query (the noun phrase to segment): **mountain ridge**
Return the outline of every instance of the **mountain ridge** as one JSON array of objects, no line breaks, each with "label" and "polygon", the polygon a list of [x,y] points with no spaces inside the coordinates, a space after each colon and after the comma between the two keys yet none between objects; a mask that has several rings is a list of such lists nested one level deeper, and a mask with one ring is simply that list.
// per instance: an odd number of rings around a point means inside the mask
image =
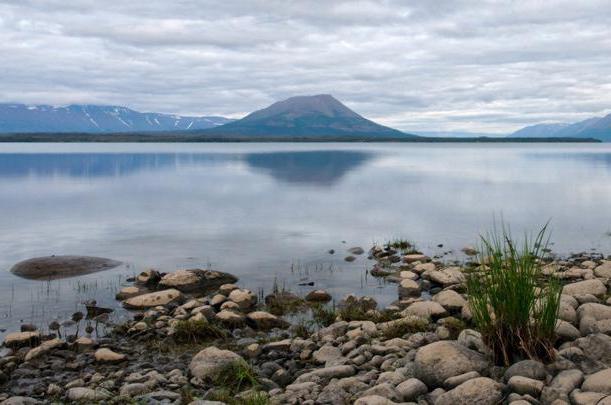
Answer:
[{"label": "mountain ridge", "polygon": [[508,135],[509,138],[527,137],[538,138],[547,137],[570,138],[595,138],[607,142],[611,142],[611,114],[601,117],[594,117],[574,123],[553,123],[549,124],[543,123],[525,127]]},{"label": "mountain ridge", "polygon": [[92,133],[153,132],[161,132],[175,130],[193,130],[211,128],[232,121],[227,118],[215,116],[208,116],[198,117],[136,111],[126,107],[109,105],[75,104],[59,107],[47,105],[31,105],[12,103],[0,103],[0,133],[75,133],[79,132]]}]

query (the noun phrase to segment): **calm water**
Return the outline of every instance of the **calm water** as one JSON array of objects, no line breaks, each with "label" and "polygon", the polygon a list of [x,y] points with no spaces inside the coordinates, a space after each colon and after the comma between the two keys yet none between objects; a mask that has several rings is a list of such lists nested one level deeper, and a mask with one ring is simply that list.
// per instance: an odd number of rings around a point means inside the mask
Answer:
[{"label": "calm water", "polygon": [[[150,267],[164,271],[207,266],[239,275],[241,284],[253,290],[269,290],[275,281],[301,294],[313,287],[298,286],[298,282],[313,281],[339,298],[348,291],[375,296],[382,304],[396,299],[396,287],[365,276],[371,264],[363,257],[351,264],[344,262],[345,249],[400,237],[415,241],[418,247],[432,255],[476,243],[478,234],[490,226],[494,216],[503,215],[515,232],[536,227],[551,218],[555,252],[563,253],[594,248],[611,254],[611,216],[611,144],[573,145],[357,144],[0,144],[0,329],[17,327],[20,321],[40,323],[80,310],[79,301],[92,298],[105,305],[118,305],[112,297],[127,277]],[[95,255],[121,260],[127,264],[117,269],[84,277],[48,282],[35,282],[20,279],[7,272],[14,263],[30,257],[53,254]],[[335,248],[336,255],[326,253]]]}]

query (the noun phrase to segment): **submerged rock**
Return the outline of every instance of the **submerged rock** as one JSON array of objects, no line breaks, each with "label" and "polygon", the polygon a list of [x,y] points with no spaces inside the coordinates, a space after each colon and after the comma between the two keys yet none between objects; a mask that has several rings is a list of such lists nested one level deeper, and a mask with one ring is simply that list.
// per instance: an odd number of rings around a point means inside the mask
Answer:
[{"label": "submerged rock", "polygon": [[121,262],[110,259],[97,257],[83,256],[50,256],[33,258],[22,261],[14,265],[10,270],[13,274],[27,279],[40,280],[57,279],[78,276],[111,269],[120,266]]}]

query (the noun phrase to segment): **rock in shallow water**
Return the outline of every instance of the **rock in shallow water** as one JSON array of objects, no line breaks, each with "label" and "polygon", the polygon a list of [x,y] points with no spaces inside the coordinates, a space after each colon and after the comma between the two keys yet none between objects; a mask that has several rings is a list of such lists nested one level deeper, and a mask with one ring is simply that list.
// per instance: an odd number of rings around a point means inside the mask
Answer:
[{"label": "rock in shallow water", "polygon": [[85,256],[66,256],[50,256],[27,259],[16,264],[9,270],[14,274],[24,278],[36,280],[44,280],[65,278],[88,274],[111,269],[119,266],[121,262],[105,258]]},{"label": "rock in shallow water", "polygon": [[177,289],[183,292],[206,292],[220,287],[225,284],[235,283],[238,278],[228,273],[210,270],[196,269],[190,269],[186,270],[180,270],[163,276],[159,284],[162,288],[172,288]]}]

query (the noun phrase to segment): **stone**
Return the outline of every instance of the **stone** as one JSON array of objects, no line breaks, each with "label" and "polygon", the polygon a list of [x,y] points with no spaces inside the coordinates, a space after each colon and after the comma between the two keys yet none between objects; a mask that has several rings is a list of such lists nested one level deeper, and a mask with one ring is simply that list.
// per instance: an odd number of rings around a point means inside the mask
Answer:
[{"label": "stone", "polygon": [[590,392],[584,392],[580,389],[576,389],[571,392],[569,397],[572,405],[602,405],[601,400],[606,396],[604,393]]},{"label": "stone", "polygon": [[460,344],[470,349],[475,350],[481,353],[488,353],[488,349],[483,341],[481,333],[477,331],[470,329],[463,329],[459,334],[457,341]]},{"label": "stone", "polygon": [[28,351],[25,357],[25,361],[29,361],[33,359],[43,355],[51,351],[56,348],[63,346],[64,342],[61,340],[56,338],[44,342],[40,345]]},{"label": "stone", "polygon": [[50,280],[78,276],[108,270],[119,266],[121,262],[105,258],[85,256],[79,256],[59,255],[33,258],[22,261],[14,265],[10,271],[17,276],[34,280]]},{"label": "stone", "polygon": [[577,339],[573,343],[574,345],[582,350],[587,356],[589,360],[599,361],[607,367],[611,367],[611,337],[600,333],[596,333]]},{"label": "stone", "polygon": [[390,405],[397,404],[397,403],[379,395],[367,395],[369,396],[364,396],[357,399],[354,403],[354,405]]},{"label": "stone", "polygon": [[435,402],[435,405],[469,405],[473,404],[484,405],[493,405],[501,403],[503,397],[502,388],[503,386],[490,378],[482,377],[478,377],[467,381],[455,388],[440,395]]},{"label": "stone", "polygon": [[597,279],[591,279],[565,285],[562,291],[563,294],[567,294],[573,296],[584,294],[591,294],[598,297],[602,297],[607,293],[607,289],[605,285],[601,280]]},{"label": "stone", "polygon": [[225,325],[229,327],[237,327],[242,325],[245,321],[245,317],[243,314],[239,313],[229,310],[222,310],[215,315],[216,319]]},{"label": "stone", "polygon": [[360,247],[353,247],[349,249],[348,248],[348,252],[354,255],[360,255],[364,253],[364,249]]},{"label": "stone", "polygon": [[400,281],[398,288],[398,293],[400,298],[410,297],[419,297],[421,293],[420,287],[417,282],[409,278],[405,278]]},{"label": "stone", "polygon": [[569,322],[559,319],[556,323],[555,331],[559,338],[563,341],[572,341],[582,336],[579,330]]},{"label": "stone", "polygon": [[455,291],[451,290],[445,290],[433,296],[433,301],[438,303],[449,312],[453,313],[460,312],[462,308],[467,302],[460,294]]},{"label": "stone", "polygon": [[125,385],[121,387],[120,392],[120,396],[127,397],[132,397],[144,394],[148,392],[149,388],[143,383],[131,383]]},{"label": "stone", "polygon": [[119,290],[115,297],[118,300],[125,300],[145,293],[145,291],[135,286],[127,286],[129,287],[124,287]]},{"label": "stone", "polygon": [[246,317],[247,322],[254,326],[257,329],[265,330],[269,330],[275,328],[286,328],[291,325],[282,319],[274,315],[264,311],[256,311],[249,313]]},{"label": "stone", "polygon": [[374,386],[364,391],[362,395],[366,397],[368,396],[372,396],[376,395],[388,399],[395,401],[399,401],[399,395],[392,385],[388,383],[383,383]]},{"label": "stone", "polygon": [[611,395],[611,368],[607,368],[586,377],[581,387],[582,391],[591,391]]},{"label": "stone", "polygon": [[143,309],[167,305],[171,303],[178,302],[183,300],[183,296],[181,292],[175,289],[169,289],[145,294],[130,298],[122,302],[125,308],[132,309]]},{"label": "stone", "polygon": [[159,284],[162,288],[175,289],[185,293],[196,292],[205,292],[215,290],[224,284],[228,284],[237,282],[237,277],[228,273],[210,270],[198,269],[188,269],[186,270],[179,270],[163,276]]},{"label": "stone", "polygon": [[39,331],[35,331],[31,332],[16,332],[7,334],[4,339],[4,345],[13,348],[17,348],[27,346],[35,346],[39,341],[41,335]]},{"label": "stone", "polygon": [[415,377],[420,379],[428,386],[441,386],[448,378],[460,375],[471,371],[475,371],[480,373],[485,370],[488,366],[485,356],[480,353],[467,348],[454,341],[440,341],[429,344],[418,349],[415,358]]},{"label": "stone", "polygon": [[189,365],[189,370],[192,376],[204,380],[209,379],[228,366],[235,362],[244,362],[243,358],[239,355],[229,350],[222,350],[212,346],[197,353],[192,359]]},{"label": "stone", "polygon": [[418,379],[414,378],[409,379],[404,381],[399,384],[395,388],[403,402],[416,401],[418,397],[427,393],[428,389],[424,383]]},{"label": "stone", "polygon": [[332,297],[329,293],[324,290],[315,290],[310,292],[306,295],[305,300],[311,302],[326,302],[331,301]]},{"label": "stone", "polygon": [[539,397],[544,386],[544,383],[541,381],[526,377],[516,375],[510,378],[508,382],[509,387],[512,391],[521,395],[530,395],[534,397]]},{"label": "stone", "polygon": [[586,334],[593,333],[598,331],[597,324],[600,321],[611,320],[611,306],[595,303],[587,303],[580,306],[577,310],[577,316],[579,320],[579,329],[582,334]]},{"label": "stone", "polygon": [[0,401],[0,405],[36,405],[43,404],[43,402],[42,402],[30,397],[19,396],[15,396],[7,399],[1,402]]},{"label": "stone", "polygon": [[118,363],[127,360],[127,357],[123,354],[117,353],[107,348],[100,348],[95,352],[94,356],[96,361],[102,363]]},{"label": "stone", "polygon": [[[558,318],[559,318],[570,323],[575,323],[577,318],[576,310],[567,299],[561,299],[560,302],[558,312]],[[571,297],[564,294],[563,293],[562,297]]]},{"label": "stone", "polygon": [[463,383],[471,379],[481,377],[479,373],[475,371],[471,371],[473,372],[468,372],[457,376],[451,377],[445,380],[443,385],[446,389],[450,389],[454,388]]},{"label": "stone", "polygon": [[582,371],[577,369],[570,369],[561,371],[553,378],[550,384],[550,387],[558,389],[562,392],[567,394],[579,387],[580,387],[584,379],[584,375]]},{"label": "stone", "polygon": [[611,261],[604,261],[603,263],[594,269],[594,273],[597,277],[602,278],[611,279]]},{"label": "stone", "polygon": [[441,285],[445,287],[452,285],[460,284],[465,281],[464,275],[460,267],[448,267],[441,270],[437,270],[429,271],[423,273],[423,278],[427,279],[437,284]]},{"label": "stone", "polygon": [[219,293],[225,296],[227,296],[234,290],[238,289],[240,288],[236,285],[231,283],[227,283],[229,284],[224,284],[219,287],[218,290]]},{"label": "stone", "polygon": [[437,318],[444,317],[448,315],[447,311],[438,303],[433,301],[420,301],[412,304],[402,312],[402,315],[405,316],[411,315],[416,316],[423,318]]},{"label": "stone", "polygon": [[429,257],[423,254],[408,254],[403,256],[402,260],[406,263],[422,262],[426,262],[431,261]]},{"label": "stone", "polygon": [[547,372],[544,364],[540,362],[533,360],[525,360],[512,364],[505,372],[504,377],[505,381],[509,381],[512,377],[517,376],[526,377],[532,379],[541,380],[545,380],[547,376]]},{"label": "stone", "polygon": [[106,399],[110,397],[110,395],[102,390],[96,390],[89,388],[79,387],[68,389],[66,396],[70,401],[74,401],[78,402],[83,401],[101,401]]},{"label": "stone", "polygon": [[329,345],[325,345],[313,353],[312,357],[315,362],[319,364],[324,364],[324,363],[336,360],[342,357],[342,354],[340,349],[336,347]]},{"label": "stone", "polygon": [[238,304],[240,309],[245,310],[254,306],[257,302],[257,297],[254,293],[249,290],[245,289],[238,289],[232,291],[228,297],[229,300]]},{"label": "stone", "polygon": [[437,268],[436,267],[434,263],[429,262],[427,263],[420,263],[415,265],[412,270],[416,273],[420,274],[429,271],[433,271]]}]

